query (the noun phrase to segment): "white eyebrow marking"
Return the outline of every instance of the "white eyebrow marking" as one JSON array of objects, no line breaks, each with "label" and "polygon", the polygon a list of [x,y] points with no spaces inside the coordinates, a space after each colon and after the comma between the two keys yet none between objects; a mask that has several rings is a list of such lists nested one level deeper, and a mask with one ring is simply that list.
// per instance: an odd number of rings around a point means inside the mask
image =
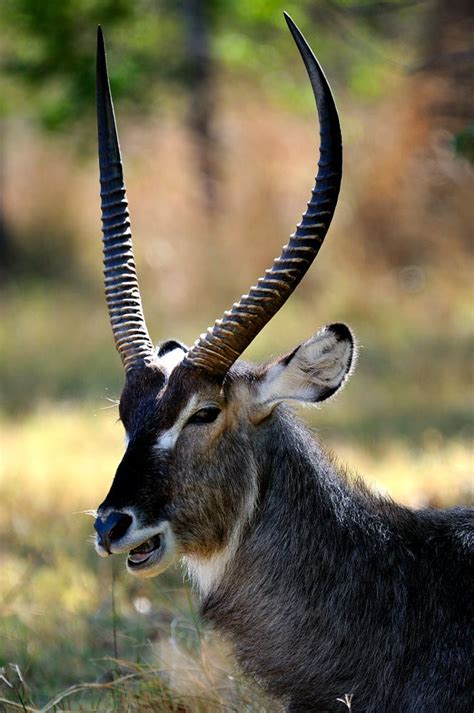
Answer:
[{"label": "white eyebrow marking", "polygon": [[159,450],[169,450],[173,448],[186,422],[195,409],[198,399],[197,395],[194,394],[180,412],[174,425],[159,435],[154,446],[154,449]]},{"label": "white eyebrow marking", "polygon": [[176,366],[182,361],[184,357],[186,352],[181,347],[177,347],[169,351],[159,358],[159,365],[166,373],[168,377]]}]

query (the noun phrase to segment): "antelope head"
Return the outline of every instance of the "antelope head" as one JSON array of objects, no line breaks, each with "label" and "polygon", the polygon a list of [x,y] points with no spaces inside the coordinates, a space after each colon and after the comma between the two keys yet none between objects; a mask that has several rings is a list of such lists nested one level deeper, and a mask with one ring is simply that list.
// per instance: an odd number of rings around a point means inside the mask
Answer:
[{"label": "antelope head", "polygon": [[149,337],[143,314],[135,266],[120,151],[108,78],[103,38],[99,27],[97,65],[97,104],[104,257],[105,290],[114,339],[125,370],[125,383],[120,402],[120,417],[126,432],[127,446],[108,495],[98,509],[96,523],[96,547],[98,554],[128,553],[127,569],[138,576],[153,576],[164,570],[177,556],[183,556],[197,567],[216,560],[238,543],[239,535],[254,511],[260,489],[258,464],[269,433],[273,433],[280,414],[278,404],[287,399],[316,404],[332,396],[345,382],[354,360],[354,343],[350,329],[341,323],[327,326],[289,353],[267,364],[254,365],[238,360],[241,354],[293,292],[315,258],[327,232],[336,207],[342,172],[342,144],[337,110],[324,73],[295,23],[286,15],[286,20],[305,64],[315,96],[320,124],[320,155],[316,182],[300,224],[266,274],[189,349],[177,341],[164,341],[156,348]]}]

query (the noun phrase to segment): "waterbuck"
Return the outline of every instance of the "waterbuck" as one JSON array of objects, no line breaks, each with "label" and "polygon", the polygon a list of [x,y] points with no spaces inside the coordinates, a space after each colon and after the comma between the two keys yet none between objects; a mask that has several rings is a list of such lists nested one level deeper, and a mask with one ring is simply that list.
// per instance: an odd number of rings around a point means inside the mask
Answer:
[{"label": "waterbuck", "polygon": [[189,349],[176,341],[165,341],[155,348],[145,325],[134,262],[125,188],[101,30],[98,36],[97,81],[98,124],[106,298],[115,342],[125,370],[125,384],[119,404],[128,444],[109,493],[97,511],[96,548],[101,556],[127,552],[127,571],[138,577],[152,577],[181,557],[199,592],[202,615],[233,643],[240,666],[289,711],[342,711],[344,694],[352,694],[352,711],[368,713],[466,713],[474,708],[470,685],[470,635],[472,519],[467,509],[413,511],[375,495],[344,477],[284,402],[320,403],[336,394],[352,371],[356,355],[353,335],[345,324],[329,324],[290,352],[268,363],[256,365],[239,360],[240,355],[293,292],[318,252],[335,211],[342,173],[342,147],[338,116],[329,85],[307,42],[289,17],[285,18],[307,69],[316,100],[320,126],[320,155],[316,182],[304,217],[269,271]]}]

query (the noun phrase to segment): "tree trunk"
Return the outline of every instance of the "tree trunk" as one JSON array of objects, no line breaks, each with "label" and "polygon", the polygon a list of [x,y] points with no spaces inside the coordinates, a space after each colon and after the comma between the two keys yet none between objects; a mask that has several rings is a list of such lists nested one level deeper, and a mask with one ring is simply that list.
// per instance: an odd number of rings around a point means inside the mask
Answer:
[{"label": "tree trunk", "polygon": [[199,168],[206,208],[211,211],[215,208],[217,178],[215,140],[213,133],[213,121],[215,108],[214,71],[210,48],[209,35],[212,22],[212,3],[208,0],[188,0],[180,5],[185,23],[186,33],[187,67],[187,80],[191,96],[188,121],[196,140]]}]

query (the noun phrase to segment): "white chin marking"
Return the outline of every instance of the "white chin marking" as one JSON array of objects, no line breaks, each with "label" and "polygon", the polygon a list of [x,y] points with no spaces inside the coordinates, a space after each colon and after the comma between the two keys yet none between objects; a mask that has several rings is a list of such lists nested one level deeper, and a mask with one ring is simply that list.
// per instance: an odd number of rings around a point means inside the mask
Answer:
[{"label": "white chin marking", "polygon": [[102,546],[98,544],[97,539],[94,542],[94,546],[96,553],[101,557],[106,558],[110,555],[109,554]]}]

